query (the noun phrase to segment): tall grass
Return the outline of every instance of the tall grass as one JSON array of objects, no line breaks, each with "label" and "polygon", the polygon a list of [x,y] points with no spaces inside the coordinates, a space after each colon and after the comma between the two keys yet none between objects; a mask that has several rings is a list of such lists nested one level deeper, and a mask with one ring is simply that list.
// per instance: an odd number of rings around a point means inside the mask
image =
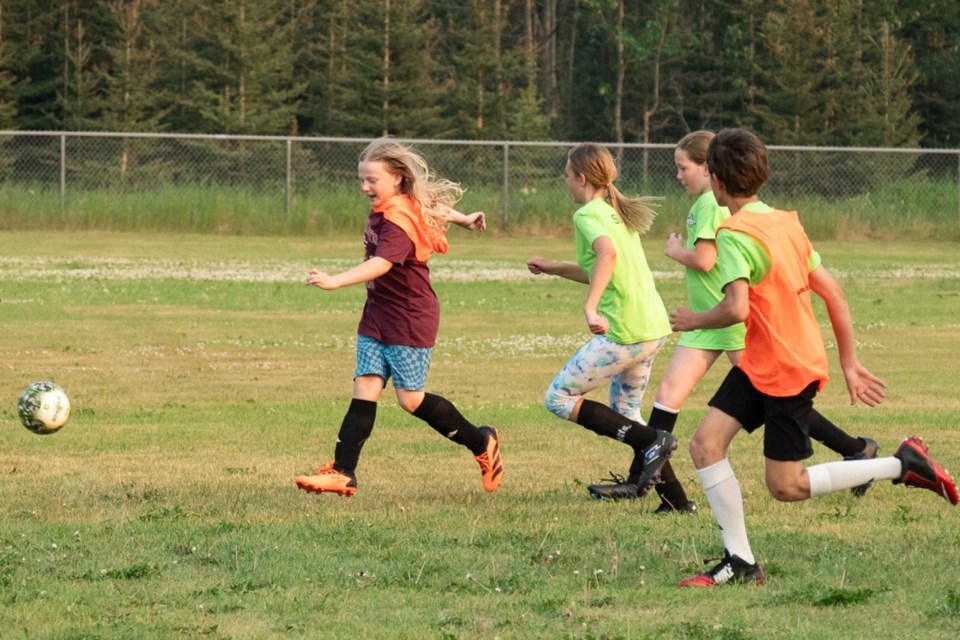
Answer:
[{"label": "tall grass", "polygon": [[[67,192],[62,209],[59,191],[45,187],[19,188],[8,184],[0,188],[2,230],[56,230],[153,231],[231,235],[340,235],[359,232],[367,213],[366,200],[356,188],[337,184],[321,190],[294,190],[288,198],[284,189],[231,188],[193,185],[167,186],[121,193],[105,190]],[[809,235],[815,240],[894,239],[960,241],[960,209],[955,182],[916,179],[889,183],[871,192],[830,199],[765,192],[760,195],[772,205],[799,211]],[[484,210],[488,213],[491,228],[508,235],[542,235],[569,236],[571,215],[575,207],[560,180],[542,180],[511,190],[506,208],[499,188],[469,188],[459,206],[464,211]],[[628,194],[664,196],[652,234],[661,236],[670,230],[681,231],[692,200],[673,183],[622,186]]]}]

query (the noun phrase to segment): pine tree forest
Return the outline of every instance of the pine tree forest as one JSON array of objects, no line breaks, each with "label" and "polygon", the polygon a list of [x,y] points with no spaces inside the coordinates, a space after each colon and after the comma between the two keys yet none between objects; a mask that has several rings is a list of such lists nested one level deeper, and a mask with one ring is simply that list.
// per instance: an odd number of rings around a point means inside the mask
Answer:
[{"label": "pine tree forest", "polygon": [[746,125],[774,144],[946,148],[960,144],[960,3],[955,0],[320,0],[0,0],[0,129],[367,137],[388,134],[409,138],[672,142],[693,129]]}]

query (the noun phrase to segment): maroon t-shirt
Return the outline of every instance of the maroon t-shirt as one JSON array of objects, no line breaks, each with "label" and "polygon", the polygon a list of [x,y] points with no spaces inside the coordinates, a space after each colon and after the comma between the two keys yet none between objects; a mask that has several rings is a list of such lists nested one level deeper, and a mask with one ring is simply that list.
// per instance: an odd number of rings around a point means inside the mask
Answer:
[{"label": "maroon t-shirt", "polygon": [[415,260],[414,244],[400,227],[386,220],[382,214],[370,213],[364,235],[365,260],[376,256],[389,261],[394,265],[387,273],[366,283],[367,297],[357,334],[373,338],[384,344],[420,347],[433,347],[437,336],[440,316],[439,302],[431,285],[428,263]]}]

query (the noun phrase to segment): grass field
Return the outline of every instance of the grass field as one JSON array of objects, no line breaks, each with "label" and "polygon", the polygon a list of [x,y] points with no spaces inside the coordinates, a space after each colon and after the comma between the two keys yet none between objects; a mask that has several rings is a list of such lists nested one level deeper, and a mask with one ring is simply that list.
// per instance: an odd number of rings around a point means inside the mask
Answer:
[{"label": "grass field", "polygon": [[[842,492],[799,504],[777,504],[763,487],[760,437],[740,437],[730,456],[746,498],[751,543],[768,576],[768,586],[682,591],[675,583],[722,553],[720,538],[683,446],[674,464],[702,512],[696,517],[653,517],[655,502],[601,503],[588,499],[584,485],[626,467],[626,450],[550,415],[540,404],[545,387],[573,350],[588,338],[581,317],[582,285],[530,276],[522,264],[532,254],[571,258],[571,240],[470,235],[453,229],[451,255],[434,258],[432,269],[444,316],[427,388],[452,399],[471,420],[500,426],[507,474],[499,492],[484,494],[473,458],[385,399],[359,469],[360,491],[351,499],[298,492],[292,476],[328,459],[350,394],[355,329],[364,298],[362,287],[324,293],[301,284],[310,266],[342,268],[359,259],[358,236],[273,238],[101,233],[0,232],[0,556],[0,638],[581,638],[585,639],[956,638],[960,632],[959,512],[931,493],[880,483],[860,500]],[[862,362],[889,383],[888,401],[879,408],[850,407],[834,356],[834,379],[817,401],[820,409],[851,432],[875,437],[888,455],[903,436],[918,432],[945,467],[960,473],[960,400],[955,379],[960,352],[960,269],[956,243],[823,243],[817,246],[846,289],[856,319]],[[58,434],[37,437],[18,425],[15,402],[24,385],[49,378],[65,386],[74,404],[70,421]],[[660,238],[647,240],[647,251],[669,309],[685,299],[679,269],[662,256]],[[691,433],[723,372],[717,367],[689,400],[677,426],[683,441]],[[655,381],[669,360],[673,342],[656,364]],[[836,459],[819,449],[814,461]]]}]

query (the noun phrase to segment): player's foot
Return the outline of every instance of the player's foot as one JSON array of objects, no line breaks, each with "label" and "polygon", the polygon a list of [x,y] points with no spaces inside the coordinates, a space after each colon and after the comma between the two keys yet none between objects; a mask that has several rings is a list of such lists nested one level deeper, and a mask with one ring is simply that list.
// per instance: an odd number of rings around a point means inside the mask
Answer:
[{"label": "player's foot", "polygon": [[894,455],[902,463],[902,473],[900,478],[892,481],[896,484],[902,483],[909,487],[918,487],[928,489],[947,499],[951,504],[956,505],[960,500],[955,482],[947,471],[942,468],[933,458],[928,455],[928,447],[919,436],[914,435],[903,440]]},{"label": "player's foot", "polygon": [[659,480],[662,467],[669,459],[673,452],[677,447],[677,439],[669,432],[657,429],[655,440],[641,451],[636,453],[628,478],[628,482],[633,482],[637,485],[638,495],[642,497],[651,491]]},{"label": "player's foot", "polygon": [[598,484],[592,484],[588,486],[588,491],[592,497],[599,499],[611,499],[615,500],[626,499],[635,499],[640,497],[637,484],[628,480],[618,474],[611,472],[611,477],[608,479],[604,479]]},{"label": "player's foot", "polygon": [[[844,459],[849,461],[873,459],[877,457],[878,453],[880,447],[876,441],[870,438],[861,436],[858,438],[865,442],[865,448],[860,452]],[[873,484],[873,479],[866,483],[858,486],[851,489],[852,494],[857,497],[862,497]]]},{"label": "player's foot", "polygon": [[692,501],[688,501],[684,504],[677,506],[663,500],[660,505],[655,509],[654,514],[663,515],[673,513],[694,515],[698,513],[697,505]]},{"label": "player's foot", "polygon": [[481,454],[475,457],[481,469],[483,488],[488,492],[496,491],[500,485],[504,474],[504,467],[500,453],[500,439],[498,431],[495,427],[483,426],[479,429],[486,434],[486,450]]},{"label": "player's foot", "polygon": [[357,479],[353,473],[344,473],[334,468],[334,463],[319,467],[313,475],[296,476],[295,481],[298,487],[306,491],[317,493],[331,492],[340,495],[352,496],[357,491]]},{"label": "player's foot", "polygon": [[[749,564],[737,555],[732,555],[725,549],[721,562],[707,572],[679,581],[679,587],[711,587],[726,583],[755,583],[759,585],[765,585],[765,576],[758,563]],[[716,559],[705,560],[706,564]]]}]

